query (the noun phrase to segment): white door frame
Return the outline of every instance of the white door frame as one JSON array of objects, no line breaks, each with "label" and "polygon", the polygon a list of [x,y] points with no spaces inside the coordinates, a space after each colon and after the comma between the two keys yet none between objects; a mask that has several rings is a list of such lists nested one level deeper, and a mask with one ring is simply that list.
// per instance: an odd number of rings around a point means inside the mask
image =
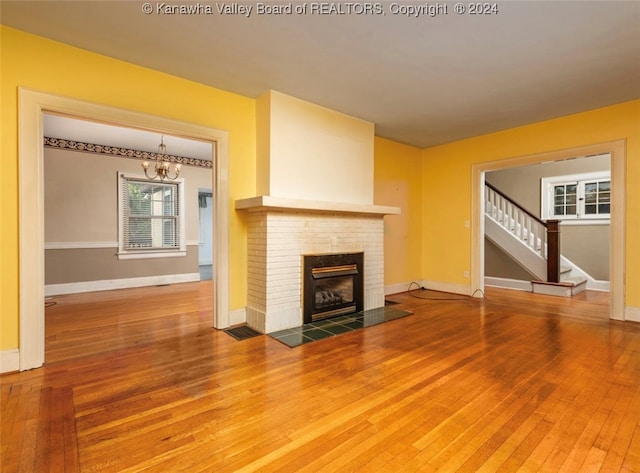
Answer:
[{"label": "white door frame", "polygon": [[626,140],[619,140],[575,148],[495,161],[472,165],[472,215],[471,236],[472,240],[471,263],[471,294],[484,293],[484,192],[485,172],[571,158],[609,153],[611,157],[611,178],[612,196],[610,252],[610,291],[609,314],[611,319],[625,320],[625,289],[624,276],[625,272],[626,196]]},{"label": "white door frame", "polygon": [[211,142],[213,163],[212,186],[215,195],[214,222],[214,307],[213,326],[217,328],[229,327],[229,233],[228,132],[194,124],[83,101],[28,89],[20,88],[18,125],[19,139],[18,157],[19,191],[19,329],[19,365],[21,371],[42,366],[44,362],[44,177],[43,113],[48,112],[55,113],[132,128],[137,128]]}]

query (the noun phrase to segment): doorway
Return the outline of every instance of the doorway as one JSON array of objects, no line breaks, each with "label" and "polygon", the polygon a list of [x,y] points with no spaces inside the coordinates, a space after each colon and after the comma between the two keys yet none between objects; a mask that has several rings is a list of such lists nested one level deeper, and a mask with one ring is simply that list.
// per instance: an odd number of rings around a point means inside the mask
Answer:
[{"label": "doorway", "polygon": [[[609,221],[609,184],[611,164],[609,154],[593,156],[577,156],[569,159],[490,171],[485,173],[485,182],[499,194],[504,207],[519,208],[514,228],[501,220],[496,212],[491,223],[485,230],[485,284],[531,291],[531,280],[546,278],[546,271],[539,270],[546,267],[543,260],[544,246],[532,244],[538,239],[530,239],[528,223],[522,213],[527,212],[539,222],[554,219],[561,220],[561,265],[563,269],[562,278],[570,278],[574,281],[584,281],[587,289],[609,292],[609,252],[611,231]],[[585,190],[593,187],[596,192],[585,198]],[[515,238],[507,238],[509,228],[515,230]],[[598,201],[601,205],[587,204],[589,200]],[[558,194],[563,189],[567,189],[567,194]]]},{"label": "doorway", "polygon": [[471,236],[472,240],[471,263],[471,294],[484,293],[484,196],[485,174],[492,171],[534,164],[565,160],[577,156],[590,156],[609,153],[611,157],[611,198],[612,202],[610,223],[611,227],[610,248],[610,272],[609,315],[611,319],[625,320],[625,296],[624,277],[625,255],[624,239],[625,229],[625,201],[626,195],[625,186],[626,158],[624,141],[620,140],[564,150],[477,164],[472,166],[472,215]]},{"label": "doorway", "polygon": [[218,223],[214,238],[214,280],[213,290],[214,308],[213,327],[225,329],[229,324],[229,237],[219,228],[228,228],[229,217],[228,162],[228,133],[221,130],[86,102],[78,100],[25,89],[19,89],[19,152],[20,216],[19,221],[20,237],[20,371],[42,366],[44,362],[44,237],[43,142],[43,116],[45,112],[70,116],[88,120],[176,135],[212,143],[214,162],[211,187],[215,192],[214,220]]}]

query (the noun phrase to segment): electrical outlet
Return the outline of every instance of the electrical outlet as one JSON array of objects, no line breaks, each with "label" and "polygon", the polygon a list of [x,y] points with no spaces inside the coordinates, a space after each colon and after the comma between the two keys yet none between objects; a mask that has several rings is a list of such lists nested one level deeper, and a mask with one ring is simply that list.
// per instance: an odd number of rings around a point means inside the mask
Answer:
[{"label": "electrical outlet", "polygon": [[466,269],[463,273],[464,278],[468,278],[469,277],[469,273]]}]

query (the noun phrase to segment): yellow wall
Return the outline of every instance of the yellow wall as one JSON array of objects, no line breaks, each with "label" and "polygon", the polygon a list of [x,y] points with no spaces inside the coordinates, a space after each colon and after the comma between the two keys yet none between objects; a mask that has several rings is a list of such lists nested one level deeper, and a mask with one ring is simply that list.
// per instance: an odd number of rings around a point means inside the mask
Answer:
[{"label": "yellow wall", "polygon": [[376,137],[374,143],[374,203],[378,205],[389,205],[401,208],[401,215],[389,215],[384,217],[384,261],[385,269],[384,280],[385,286],[421,280],[421,256],[422,208],[421,195],[422,191],[421,174],[421,151],[416,148],[381,138]]},{"label": "yellow wall", "polygon": [[[640,136],[640,100],[621,104],[481,136],[423,150],[423,183],[422,272],[425,279],[460,285],[469,285],[469,280],[463,277],[463,272],[470,269],[471,238],[469,229],[464,227],[464,220],[471,220],[471,166],[474,164],[573,148],[622,139],[626,139],[626,306],[640,307],[640,235]],[[438,222],[437,231],[433,226],[433,222]]]},{"label": "yellow wall", "polygon": [[[470,268],[470,232],[463,222],[471,219],[471,168],[473,164],[621,139],[627,139],[626,293],[628,306],[640,308],[640,268],[640,154],[640,100],[422,150],[380,138],[374,141],[374,204],[402,207],[402,215],[385,217],[385,284],[389,285],[424,279],[457,285],[469,285],[461,274]],[[1,152],[0,185],[0,351],[18,347],[19,268],[18,253],[18,204],[17,103],[19,86],[229,131],[231,309],[243,308],[246,303],[246,230],[241,212],[233,211],[234,200],[256,195],[256,101],[200,84],[61,44],[2,26],[0,30],[2,67],[0,73]]]},{"label": "yellow wall", "polygon": [[[0,248],[0,272],[3,276],[1,283],[0,320],[0,350],[18,347],[19,268],[18,253],[18,153],[17,146],[18,90],[19,86],[87,101],[169,118],[229,131],[230,206],[236,199],[255,195],[255,101],[251,99],[65,45],[1,26],[1,152],[2,238]],[[230,209],[230,265],[231,309],[243,307],[246,302],[246,230],[238,215]]]}]

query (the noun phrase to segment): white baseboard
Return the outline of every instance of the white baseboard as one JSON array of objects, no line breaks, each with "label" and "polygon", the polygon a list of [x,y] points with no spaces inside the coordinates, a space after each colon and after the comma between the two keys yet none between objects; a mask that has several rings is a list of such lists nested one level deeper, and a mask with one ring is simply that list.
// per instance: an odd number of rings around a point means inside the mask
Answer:
[{"label": "white baseboard", "polygon": [[[403,283],[399,283],[390,285],[384,285],[384,292],[385,296],[390,295],[406,292],[410,289],[411,282],[407,282]],[[412,289],[419,289],[419,287],[416,287],[414,283]]]},{"label": "white baseboard", "polygon": [[438,281],[434,281],[422,280],[422,286],[428,289],[443,292],[455,294],[466,295],[471,295],[471,290],[469,285],[449,283],[442,282]]},{"label": "white baseboard", "polygon": [[[246,308],[240,308],[242,309],[231,310],[229,314],[229,326],[237,325],[239,324],[243,324],[247,322],[247,315]],[[227,328],[225,327],[219,327],[222,328]]]},{"label": "white baseboard", "polygon": [[9,349],[0,351],[0,373],[5,373],[19,371],[20,364],[19,359],[19,349]]},{"label": "white baseboard", "polygon": [[171,284],[189,282],[200,281],[200,273],[183,273],[185,274],[164,275],[121,279],[90,281],[73,283],[55,284],[45,285],[45,297],[51,296],[90,292],[140,287]]},{"label": "white baseboard", "polygon": [[484,281],[486,286],[504,288],[523,291],[528,292],[532,292],[532,283],[529,281],[525,281],[506,278],[492,277],[486,277],[485,275]]},{"label": "white baseboard", "polygon": [[587,289],[590,290],[608,292],[610,291],[610,282],[608,281],[589,279],[587,282]]},{"label": "white baseboard", "polygon": [[446,283],[434,281],[422,280],[415,280],[410,282],[398,283],[384,286],[384,296],[406,292],[410,290],[417,290],[421,287],[437,291],[456,294],[469,295],[470,293],[470,287],[465,285]]},{"label": "white baseboard", "polygon": [[640,307],[626,307],[625,312],[625,320],[628,321],[636,322],[640,322]]},{"label": "white baseboard", "polygon": [[[528,292],[532,292],[532,283],[529,281],[525,281],[506,278],[492,277],[485,277],[484,280],[487,286],[519,290]],[[592,279],[587,282],[587,289],[590,290],[608,292],[610,289],[610,285],[609,281],[601,281]]]}]

